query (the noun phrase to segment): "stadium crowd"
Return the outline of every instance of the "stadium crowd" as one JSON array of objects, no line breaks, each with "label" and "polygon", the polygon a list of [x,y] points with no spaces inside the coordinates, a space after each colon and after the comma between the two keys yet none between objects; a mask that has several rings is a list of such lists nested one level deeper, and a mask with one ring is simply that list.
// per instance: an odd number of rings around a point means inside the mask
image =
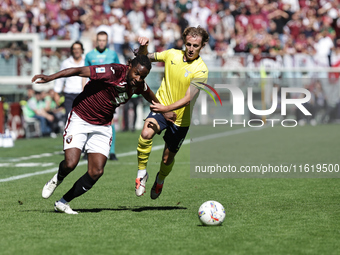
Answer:
[{"label": "stadium crowd", "polygon": [[338,66],[340,62],[340,56],[339,51],[333,50],[332,59],[328,57],[333,49],[340,47],[340,5],[338,0],[259,0],[255,1],[241,0],[143,0],[136,1],[128,0],[48,0],[44,1],[36,0],[3,0],[0,5],[0,33],[38,33],[41,39],[54,40],[70,39],[74,41],[81,40],[85,37],[94,40],[96,32],[100,30],[106,31],[110,37],[110,46],[120,55],[129,56],[138,36],[142,35],[150,38],[149,51],[160,51],[173,47],[178,48],[182,47],[181,33],[185,27],[200,25],[207,29],[210,35],[209,45],[212,51],[223,59],[236,53],[258,51],[272,56],[299,53],[303,52],[315,56],[318,66]]},{"label": "stadium crowd", "polygon": [[[140,35],[150,38],[149,52],[161,51],[171,48],[183,49],[182,32],[186,27],[200,25],[209,31],[210,41],[201,53],[214,58],[208,65],[216,67],[231,66],[235,64],[233,58],[242,55],[244,59],[243,66],[254,67],[264,58],[272,58],[270,64],[280,63],[274,67],[340,67],[340,4],[339,0],[224,0],[97,0],[3,0],[0,4],[0,33],[6,34],[23,33],[38,33],[41,40],[54,40],[91,41],[94,49],[97,31],[105,31],[109,36],[109,48],[117,52],[121,61],[133,57],[132,49],[138,47],[137,39]],[[340,119],[340,99],[338,86],[333,86],[330,81],[322,82],[322,87],[326,103],[324,109],[330,119]],[[6,59],[23,50],[26,54],[18,75],[30,75],[31,52],[26,44],[11,43],[10,47],[0,47],[0,57]],[[42,57],[42,69],[48,74],[56,70],[48,70],[49,66],[58,67],[67,53],[44,49]],[[303,78],[302,73],[286,74],[285,78]],[[339,73],[329,73],[327,78],[339,81]],[[314,80],[307,88],[314,92],[318,80]],[[246,73],[251,77],[251,72]]]}]

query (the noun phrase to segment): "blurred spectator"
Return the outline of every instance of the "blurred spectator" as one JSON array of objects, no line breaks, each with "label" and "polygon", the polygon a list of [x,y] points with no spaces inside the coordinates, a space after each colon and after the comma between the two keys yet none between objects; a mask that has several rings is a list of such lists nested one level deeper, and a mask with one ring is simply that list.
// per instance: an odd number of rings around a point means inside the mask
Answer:
[{"label": "blurred spectator", "polygon": [[181,37],[180,32],[180,28],[175,24],[168,22],[164,22],[162,28],[163,32],[162,41],[164,44],[166,49],[172,48],[174,45],[175,41]]},{"label": "blurred spectator", "polygon": [[236,26],[243,27],[241,28],[246,29],[248,25],[249,21],[249,13],[246,7],[242,7],[240,10],[240,12],[236,11],[234,11],[235,19],[235,29],[236,27]]},{"label": "blurred spectator", "polygon": [[[154,40],[154,36],[152,28],[148,27],[147,23],[145,21],[141,26],[141,27],[136,34],[138,36],[143,36],[149,38],[149,43],[148,48],[150,52],[155,52]],[[163,32],[166,33],[166,31]]]},{"label": "blurred spectator", "polygon": [[259,7],[255,5],[254,5],[250,7],[250,15],[248,20],[249,24],[248,29],[259,31],[263,29],[266,29],[267,26],[266,21],[264,17],[261,13]]},{"label": "blurred spectator", "polygon": [[118,1],[111,2],[111,14],[117,18],[120,19],[125,15],[124,12],[124,1],[120,0],[116,0]]},{"label": "blurred spectator", "polygon": [[294,39],[298,38],[299,34],[303,31],[303,26],[301,18],[300,18],[298,13],[294,13],[291,20],[286,23],[287,27],[289,30],[290,34]]},{"label": "blurred spectator", "polygon": [[224,38],[228,40],[234,35],[235,31],[235,19],[233,15],[231,13],[230,8],[229,10],[228,8],[224,10],[223,13],[218,13],[220,14],[222,19],[223,33]]},{"label": "blurred spectator", "polygon": [[123,47],[125,40],[124,38],[125,34],[126,26],[122,23],[122,19],[120,18],[115,18],[115,22],[111,25],[111,30],[113,47],[116,52],[119,56],[119,57],[123,57],[124,55],[123,51]]},{"label": "blurred spectator", "polygon": [[12,19],[10,14],[4,8],[0,6],[0,33],[6,33],[10,30],[11,22]]},{"label": "blurred spectator", "polygon": [[145,21],[144,13],[143,13],[141,4],[138,2],[134,2],[133,6],[133,10],[131,11],[127,14],[127,17],[132,27],[132,30],[136,33],[138,33],[138,31],[141,27],[141,23],[142,25]]},{"label": "blurred spectator", "polygon": [[173,46],[174,49],[183,50],[184,48],[184,42],[182,38],[180,38],[176,40],[174,44],[174,48]]},{"label": "blurred spectator", "polygon": [[144,15],[146,24],[151,27],[153,26],[154,20],[156,16],[156,12],[154,6],[154,1],[152,0],[146,0],[146,5],[144,11]]},{"label": "blurred spectator", "polygon": [[45,2],[45,7],[47,12],[49,16],[49,19],[56,20],[61,9],[60,2],[59,2],[56,0],[50,0]]},{"label": "blurred spectator", "polygon": [[[53,90],[55,89],[49,89],[44,99],[45,108],[44,106],[44,108],[46,112],[52,115],[53,115],[54,119],[52,123],[52,129],[53,133],[58,133],[62,133],[64,128],[65,122],[64,123],[65,115],[65,111],[64,107],[59,107],[54,99],[56,94],[58,94]],[[53,134],[51,135],[54,136]]]},{"label": "blurred spectator", "polygon": [[54,116],[51,114],[47,113],[45,109],[44,108],[44,98],[45,94],[41,91],[35,90],[34,92],[34,96],[33,96],[28,100],[26,106],[25,104],[23,112],[27,118],[34,118],[39,120],[40,124],[41,131],[43,136],[49,136],[52,134],[53,138],[56,135],[52,133],[52,124],[54,120]]},{"label": "blurred spectator", "polygon": [[282,0],[282,3],[288,6],[289,7],[289,11],[294,13],[300,10],[300,4],[299,2],[301,1],[297,0]]},{"label": "blurred spectator", "polygon": [[316,50],[315,59],[317,66],[322,67],[329,67],[330,65],[330,61],[329,61],[331,50],[334,46],[332,39],[328,36],[328,32],[324,31],[323,33],[319,33],[317,34],[315,39],[316,42],[314,46],[315,50]]},{"label": "blurred spectator", "polygon": [[85,14],[85,10],[80,5],[76,5],[76,1],[71,1],[71,7],[65,11],[67,13],[66,14],[70,20],[69,22],[68,29],[70,32],[70,40],[76,41],[81,39],[81,31],[83,30],[84,26],[81,19],[81,16]]},{"label": "blurred spectator", "polygon": [[[112,33],[112,29],[110,24],[108,18],[104,16],[99,19],[97,19],[99,26],[96,27],[96,34],[97,34],[102,31],[103,31],[107,34],[108,38],[108,47],[112,42],[112,38],[114,35]],[[97,42],[98,44],[98,41]]]},{"label": "blurred spectator", "polygon": [[[139,1],[125,0],[64,0],[60,1],[54,0],[43,1],[33,0],[5,0],[0,3],[0,33],[39,33],[40,39],[49,40],[71,39],[75,41],[82,37],[93,42],[93,47],[96,47],[95,34],[100,30],[104,30],[109,34],[110,48],[114,48],[117,53],[126,59],[132,56],[131,49],[135,48],[137,35],[142,34],[149,34],[152,30],[154,51],[160,51],[174,46],[177,42],[179,49],[181,32],[188,26],[195,26],[200,25],[207,28],[210,34],[210,46],[204,50],[219,60],[213,64],[223,63],[235,53],[238,57],[255,49],[260,49],[261,55],[274,58],[282,56],[285,64],[290,67],[296,67],[337,66],[338,45],[333,43],[340,39],[340,22],[339,1],[332,1],[324,0],[318,1],[284,0],[277,1],[179,0],[145,0]],[[51,72],[51,66],[55,65],[59,66],[62,59],[58,52],[50,53],[51,49],[43,49],[42,54],[42,68],[47,72]],[[20,54],[15,48],[2,47],[0,51],[2,58],[7,60]],[[299,77],[306,74],[295,72],[293,76]],[[30,63],[30,61],[21,60],[21,63]],[[23,67],[21,74],[27,73]],[[330,72],[330,76],[337,76]],[[28,53],[25,58],[30,58]]]},{"label": "blurred spectator", "polygon": [[333,52],[332,50],[330,61],[331,59],[331,66],[334,67],[340,67],[340,39],[337,39],[335,43],[335,46]]},{"label": "blurred spectator", "polygon": [[175,8],[176,6],[177,12],[177,13],[181,13],[180,14],[187,12],[187,11],[192,8],[192,1],[190,0],[179,0],[175,1],[176,3]]},{"label": "blurred spectator", "polygon": [[215,50],[217,55],[217,59],[221,61],[221,65],[222,67],[225,63],[227,58],[233,55],[234,53],[233,49],[230,47],[229,46],[228,42],[225,40],[224,39],[222,35],[220,35],[216,37]]},{"label": "blurred spectator", "polygon": [[178,26],[179,24],[181,31],[181,35],[184,32],[185,28],[189,26],[189,22],[188,21],[185,17],[186,12],[180,12],[179,16],[180,16],[178,20]]},{"label": "blurred spectator", "polygon": [[[207,30],[208,28],[207,20],[208,18],[211,14],[211,10],[208,8],[205,0],[199,0],[193,2],[193,7],[191,12],[192,18],[191,20],[192,22],[189,21],[189,25],[197,27],[199,25],[203,27],[203,28]],[[198,5],[197,3],[198,1]]]},{"label": "blurred spectator", "polygon": [[[83,78],[76,76],[72,76],[72,77],[56,79],[54,89],[55,93],[54,98],[57,105],[61,105],[60,98],[59,94],[63,94],[65,98],[64,104],[65,112],[65,123],[70,112],[72,108],[73,101],[83,89]],[[79,41],[75,41],[70,48],[71,56],[64,60],[61,65],[60,70],[63,70],[67,68],[76,67],[80,67],[85,65],[84,57],[83,56],[84,51],[83,44]]]},{"label": "blurred spectator", "polygon": [[219,36],[223,34],[223,27],[221,22],[221,18],[219,14],[217,12],[217,6],[215,5],[214,4],[211,8],[211,12],[207,19],[207,30],[209,34],[209,44],[212,49],[214,50],[217,37],[221,37]]},{"label": "blurred spectator", "polygon": [[280,40],[282,43],[282,37],[284,33],[284,27],[289,20],[290,18],[291,13],[289,13],[286,11],[280,9],[276,9],[276,10],[268,14],[267,17],[267,18],[272,21],[269,23],[273,24],[274,22],[275,26],[275,30],[273,30],[272,29],[271,34],[278,33],[279,35]]},{"label": "blurred spectator", "polygon": [[127,60],[132,57],[133,57],[132,51],[135,47],[137,35],[136,34],[132,29],[132,28],[129,22],[128,21],[125,25],[126,28],[124,34],[124,42],[123,51],[125,59]]}]

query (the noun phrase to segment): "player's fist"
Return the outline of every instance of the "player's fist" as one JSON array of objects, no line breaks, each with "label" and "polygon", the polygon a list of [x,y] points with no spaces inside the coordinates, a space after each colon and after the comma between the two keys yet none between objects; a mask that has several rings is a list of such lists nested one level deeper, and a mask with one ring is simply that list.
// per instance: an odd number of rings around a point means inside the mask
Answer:
[{"label": "player's fist", "polygon": [[147,46],[149,42],[149,39],[146,37],[140,37],[138,38],[138,42],[139,42],[141,46]]},{"label": "player's fist", "polygon": [[33,84],[44,83],[45,83],[50,81],[49,76],[41,74],[37,75],[36,75],[31,79],[33,80],[31,80]]}]

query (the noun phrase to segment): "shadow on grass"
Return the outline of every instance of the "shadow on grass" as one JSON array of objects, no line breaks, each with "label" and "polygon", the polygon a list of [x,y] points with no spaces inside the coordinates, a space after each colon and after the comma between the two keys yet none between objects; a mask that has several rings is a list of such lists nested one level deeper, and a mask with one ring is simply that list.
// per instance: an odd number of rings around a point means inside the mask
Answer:
[{"label": "shadow on grass", "polygon": [[152,206],[136,207],[130,207],[120,206],[122,207],[114,208],[103,208],[83,209],[72,209],[75,211],[83,213],[97,213],[103,211],[122,211],[126,210],[135,212],[152,211],[158,211],[177,210],[184,210],[188,209],[186,207],[174,206],[160,206],[156,207]]},{"label": "shadow on grass", "polygon": [[[132,207],[120,206],[117,208],[102,208],[82,209],[72,209],[75,211],[82,213],[97,213],[103,211],[131,211],[135,212],[152,211],[159,211],[178,210],[184,210],[188,209],[186,207],[176,206],[158,206],[156,207],[152,206],[136,207]],[[55,211],[45,210],[22,210],[25,212],[31,212],[36,211],[34,212],[51,213],[55,213]]]}]

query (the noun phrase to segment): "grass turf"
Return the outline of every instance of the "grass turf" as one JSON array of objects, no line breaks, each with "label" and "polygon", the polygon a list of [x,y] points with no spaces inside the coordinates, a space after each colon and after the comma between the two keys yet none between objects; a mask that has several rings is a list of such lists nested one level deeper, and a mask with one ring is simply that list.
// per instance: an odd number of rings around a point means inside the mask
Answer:
[{"label": "grass turf", "polygon": [[[73,209],[80,212],[78,216],[53,213],[53,203],[61,197],[86,170],[86,164],[80,165],[64,181],[49,200],[41,199],[41,190],[46,181],[52,177],[53,173],[38,175],[12,181],[0,182],[0,240],[1,254],[47,254],[51,253],[64,254],[340,254],[339,236],[340,200],[338,179],[278,179],[262,179],[190,178],[190,145],[183,145],[176,158],[176,163],[173,171],[166,180],[162,195],[156,201],[150,200],[149,193],[160,162],[162,150],[152,151],[148,167],[150,178],[147,184],[147,192],[142,198],[137,198],[134,193],[134,182],[137,167],[136,156],[120,156],[118,162],[108,161],[104,175],[89,192],[69,203]],[[338,125],[324,125],[315,127],[307,126],[287,129],[277,128],[218,138],[233,146],[226,154],[233,164],[260,164],[264,162],[263,154],[267,162],[304,163],[316,163],[323,159],[324,163],[339,163]],[[60,139],[43,138],[17,141],[14,148],[0,148],[0,180],[13,176],[50,169],[56,169],[63,157],[60,153],[62,144]],[[226,219],[223,225],[218,227],[203,227],[198,220],[197,211],[201,203],[211,199],[221,202],[226,207]],[[117,133],[117,154],[135,150],[139,133]],[[19,167],[17,163],[49,163],[49,166]],[[52,153],[40,158],[22,158],[43,153]],[[157,135],[153,145],[162,145],[162,139]],[[205,146],[203,142],[192,144],[196,146]],[[275,144],[273,148],[270,142],[275,138]]]}]

